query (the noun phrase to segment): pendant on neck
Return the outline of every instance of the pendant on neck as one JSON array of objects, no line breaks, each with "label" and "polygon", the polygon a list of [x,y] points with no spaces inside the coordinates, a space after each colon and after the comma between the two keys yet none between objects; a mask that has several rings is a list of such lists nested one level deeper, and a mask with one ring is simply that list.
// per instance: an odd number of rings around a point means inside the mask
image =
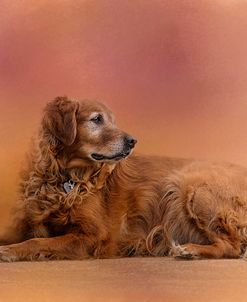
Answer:
[{"label": "pendant on neck", "polygon": [[70,179],[70,180],[64,183],[63,186],[64,189],[67,194],[71,192],[74,188],[76,184],[73,180]]}]

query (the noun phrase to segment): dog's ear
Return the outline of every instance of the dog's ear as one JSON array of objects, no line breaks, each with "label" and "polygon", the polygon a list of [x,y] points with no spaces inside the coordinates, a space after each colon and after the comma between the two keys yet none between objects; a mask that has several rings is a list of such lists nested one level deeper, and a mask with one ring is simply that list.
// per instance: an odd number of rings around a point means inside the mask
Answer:
[{"label": "dog's ear", "polygon": [[75,140],[77,132],[77,126],[76,113],[79,106],[78,102],[69,100],[67,97],[58,97],[52,101],[47,104],[44,110],[44,114],[42,124],[44,133],[49,134],[53,136],[65,145],[69,146],[72,145]]}]

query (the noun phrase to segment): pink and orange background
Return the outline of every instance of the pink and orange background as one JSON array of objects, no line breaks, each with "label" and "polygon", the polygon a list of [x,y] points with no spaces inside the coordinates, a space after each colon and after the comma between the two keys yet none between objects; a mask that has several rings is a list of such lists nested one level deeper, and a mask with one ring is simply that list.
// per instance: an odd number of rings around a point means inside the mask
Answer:
[{"label": "pink and orange background", "polygon": [[37,0],[12,1],[2,0],[1,4],[0,17],[0,57],[1,61],[0,80],[0,199],[1,226],[7,223],[9,210],[16,199],[16,185],[18,181],[18,171],[27,149],[30,138],[39,124],[42,108],[47,101],[58,95],[66,95],[77,98],[91,98],[105,102],[116,114],[119,126],[138,138],[137,151],[148,154],[161,154],[171,156],[202,158],[213,160],[226,160],[247,166],[247,2],[239,0],[209,0],[205,1],[161,0],[148,1],[144,0],[123,1],[107,0],[72,0]]}]

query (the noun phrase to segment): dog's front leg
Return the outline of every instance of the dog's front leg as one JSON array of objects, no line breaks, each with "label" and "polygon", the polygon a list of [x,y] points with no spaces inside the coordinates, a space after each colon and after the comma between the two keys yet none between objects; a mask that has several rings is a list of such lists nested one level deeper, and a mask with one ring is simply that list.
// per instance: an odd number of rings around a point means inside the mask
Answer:
[{"label": "dog's front leg", "polygon": [[88,250],[92,242],[93,241],[88,239],[84,236],[79,234],[71,234],[56,237],[46,238],[35,238],[28,240],[15,244],[0,246],[0,261],[4,262],[21,261],[42,260],[55,259],[53,260],[72,259],[80,259],[89,257]]}]

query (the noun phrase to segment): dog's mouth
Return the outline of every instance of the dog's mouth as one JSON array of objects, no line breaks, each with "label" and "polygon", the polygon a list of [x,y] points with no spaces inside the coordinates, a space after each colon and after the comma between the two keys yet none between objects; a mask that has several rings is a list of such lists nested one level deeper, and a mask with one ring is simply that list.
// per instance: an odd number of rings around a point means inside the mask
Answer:
[{"label": "dog's mouth", "polygon": [[127,150],[129,151],[123,151],[119,153],[115,154],[111,156],[107,156],[102,154],[94,153],[91,154],[91,156],[94,160],[98,161],[111,160],[117,161],[122,159],[126,157],[130,154],[131,150]]}]

